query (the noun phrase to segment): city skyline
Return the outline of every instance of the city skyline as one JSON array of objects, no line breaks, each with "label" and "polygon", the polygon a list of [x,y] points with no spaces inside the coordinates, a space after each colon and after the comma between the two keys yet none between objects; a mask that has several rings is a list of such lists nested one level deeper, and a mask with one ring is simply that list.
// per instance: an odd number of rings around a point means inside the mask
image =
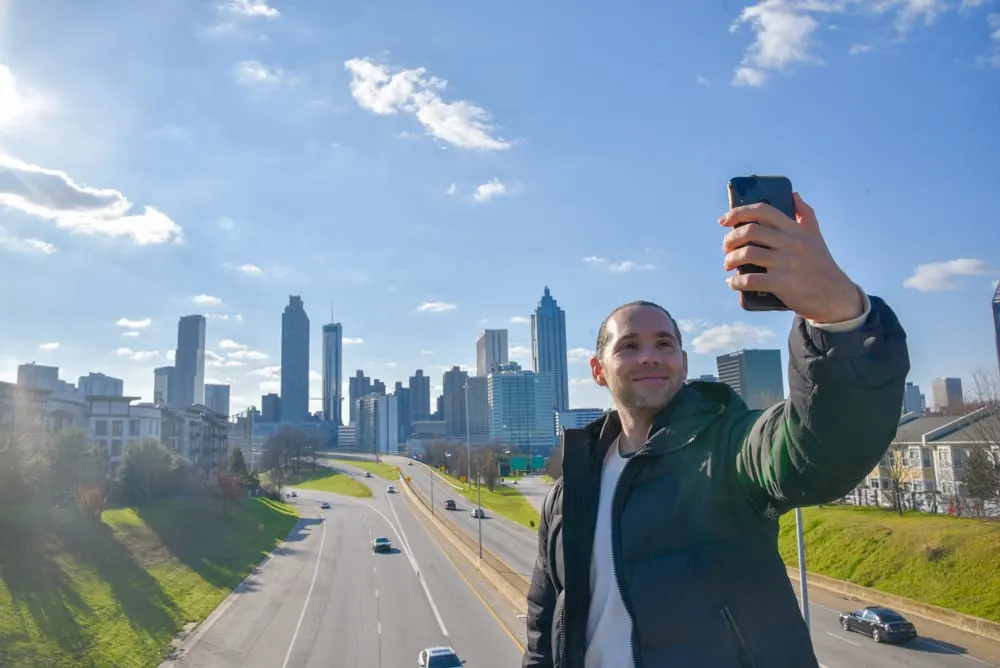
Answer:
[{"label": "city skyline", "polygon": [[[483,327],[510,328],[511,361],[531,365],[530,312],[545,284],[565,307],[571,404],[606,406],[607,394],[590,383],[585,360],[601,320],[617,305],[640,298],[662,303],[683,323],[693,376],[714,372],[714,354],[739,347],[785,348],[788,314],[743,312],[725,282],[717,220],[727,207],[725,184],[732,176],[753,173],[785,174],[816,211],[829,248],[853,280],[894,307],[907,329],[916,383],[995,367],[993,322],[983,305],[996,279],[1000,228],[987,224],[1000,136],[988,131],[1000,101],[1000,43],[992,36],[990,3],[947,3],[952,11],[934,12],[945,3],[888,3],[878,12],[854,3],[759,3],[719,10],[691,2],[617,11],[580,6],[568,31],[564,13],[544,5],[516,18],[522,30],[489,28],[500,19],[484,6],[463,6],[452,21],[407,5],[384,20],[328,3],[275,3],[270,12],[250,11],[260,4],[178,2],[134,3],[112,14],[46,10],[46,3],[14,2],[2,20],[12,35],[45,27],[46,40],[8,40],[0,59],[0,202],[0,280],[8,286],[0,311],[0,378],[12,379],[21,360],[58,365],[72,376],[100,368],[149,397],[152,369],[172,364],[176,318],[195,311],[207,317],[206,380],[231,384],[234,408],[277,388],[281,336],[273,315],[291,294],[300,294],[316,317],[334,301],[343,331],[344,375],[360,367],[392,384],[422,366],[437,386],[443,369],[475,362],[470,343]],[[320,329],[310,340],[309,398],[321,398]],[[733,139],[736,110],[755,119],[754,132]],[[638,26],[657,26],[656,38],[634,38]],[[77,285],[100,298],[80,300],[66,286]],[[613,36],[596,48],[592,25]],[[433,37],[416,43],[405,36],[416,29]],[[902,99],[923,100],[898,114]],[[804,31],[780,31],[787,18]],[[154,35],[133,25],[161,25]]]}]

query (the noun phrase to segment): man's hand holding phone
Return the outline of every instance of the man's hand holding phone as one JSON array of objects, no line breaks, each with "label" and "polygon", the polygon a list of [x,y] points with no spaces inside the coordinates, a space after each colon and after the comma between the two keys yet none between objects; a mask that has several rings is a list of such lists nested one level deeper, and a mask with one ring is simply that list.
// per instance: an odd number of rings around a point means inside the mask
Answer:
[{"label": "man's hand holding phone", "polygon": [[822,236],[815,212],[796,192],[794,198],[795,220],[768,204],[760,203],[734,207],[719,219],[720,225],[731,228],[723,243],[725,271],[732,271],[743,265],[751,264],[766,268],[766,273],[745,273],[729,276],[727,282],[734,291],[772,292],[790,309],[802,317],[820,324],[848,321],[864,313],[864,298],[858,287],[842,270],[831,255]]}]

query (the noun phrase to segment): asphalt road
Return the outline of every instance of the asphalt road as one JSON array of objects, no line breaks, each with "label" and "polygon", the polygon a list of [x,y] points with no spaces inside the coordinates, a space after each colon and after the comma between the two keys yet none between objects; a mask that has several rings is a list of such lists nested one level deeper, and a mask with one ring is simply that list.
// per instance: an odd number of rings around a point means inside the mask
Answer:
[{"label": "asphalt road", "polygon": [[[418,491],[425,499],[433,500],[434,513],[443,513],[450,519],[456,522],[474,538],[478,538],[479,520],[470,516],[470,512],[476,506],[461,495],[450,482],[435,474],[428,466],[415,462],[409,467],[410,460],[402,457],[383,457],[385,461],[398,464],[411,479]],[[537,549],[537,532],[486,510],[487,518],[482,521],[483,547],[500,559],[520,575],[530,579]],[[448,499],[455,500],[457,509],[453,511],[444,510],[444,502]],[[433,498],[430,492],[433,480]]]},{"label": "asphalt road", "polygon": [[[906,645],[875,644],[870,638],[853,633],[846,633],[839,627],[838,616],[841,611],[862,607],[860,603],[841,600],[836,596],[811,590],[810,613],[812,636],[817,655],[825,668],[965,668],[1000,665],[1000,645],[971,636],[953,644],[935,637],[953,638],[966,635],[914,618],[919,632],[928,636]],[[529,578],[537,548],[536,535],[502,518],[493,518],[483,523],[483,546],[524,576]],[[467,515],[471,507],[444,479],[434,476],[434,502],[437,510],[454,519],[473,537],[477,536],[476,520]],[[432,474],[428,468],[418,463],[408,467],[404,458],[389,458],[408,471],[421,494],[429,498]],[[549,487],[538,478],[523,487],[529,500],[543,498]],[[446,498],[454,499],[461,511],[444,511],[442,505]],[[965,647],[975,645],[983,650],[967,652]]]},{"label": "asphalt road", "polygon": [[513,485],[528,501],[533,506],[540,512],[545,498],[552,486],[551,484],[544,482],[542,476],[524,476],[518,480],[517,485]]},{"label": "asphalt road", "polygon": [[[429,646],[452,645],[469,666],[514,666],[520,663],[521,648],[418,522],[402,494],[385,494],[386,480],[362,479],[373,487],[374,498],[360,499],[302,489],[296,502],[302,517],[294,534],[248,582],[244,591],[230,598],[193,636],[178,661],[167,661],[162,668],[331,668],[415,666],[419,650]],[[390,536],[396,551],[392,554],[372,554],[369,541],[376,536]],[[328,511],[318,507],[324,499],[332,505]]]}]

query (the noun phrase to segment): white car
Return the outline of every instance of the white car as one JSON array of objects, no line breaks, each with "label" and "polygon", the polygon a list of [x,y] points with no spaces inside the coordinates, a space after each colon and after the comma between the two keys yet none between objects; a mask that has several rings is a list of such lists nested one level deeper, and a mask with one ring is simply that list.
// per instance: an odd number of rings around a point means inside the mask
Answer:
[{"label": "white car", "polygon": [[418,656],[418,668],[462,668],[465,662],[459,658],[455,650],[450,647],[433,647],[422,650]]},{"label": "white car", "polygon": [[394,485],[388,485],[386,489],[387,494],[388,493],[396,493],[396,490]]}]

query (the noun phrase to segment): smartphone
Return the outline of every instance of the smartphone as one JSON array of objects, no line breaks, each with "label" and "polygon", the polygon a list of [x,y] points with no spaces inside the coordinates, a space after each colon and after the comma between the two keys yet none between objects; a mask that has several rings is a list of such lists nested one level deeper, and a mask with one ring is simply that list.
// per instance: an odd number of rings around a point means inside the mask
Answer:
[{"label": "smartphone", "polygon": [[[795,216],[793,190],[790,180],[782,176],[762,176],[753,175],[744,177],[735,177],[729,180],[728,193],[730,209],[748,204],[763,203],[769,204],[794,220]],[[774,293],[755,291],[740,291],[740,304],[746,311],[759,311],[790,310]],[[766,268],[751,263],[737,268],[739,274],[752,273],[766,273]],[[736,225],[756,224],[752,222]]]}]

